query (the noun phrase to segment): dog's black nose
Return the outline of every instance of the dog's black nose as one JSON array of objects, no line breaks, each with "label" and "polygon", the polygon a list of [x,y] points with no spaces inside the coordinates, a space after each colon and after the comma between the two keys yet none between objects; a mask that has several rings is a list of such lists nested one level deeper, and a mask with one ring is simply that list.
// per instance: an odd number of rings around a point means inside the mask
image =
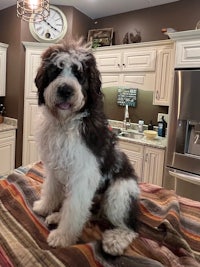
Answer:
[{"label": "dog's black nose", "polygon": [[73,95],[73,88],[70,86],[65,84],[60,86],[59,86],[57,90],[57,92],[58,96],[62,98],[63,99],[67,99]]}]

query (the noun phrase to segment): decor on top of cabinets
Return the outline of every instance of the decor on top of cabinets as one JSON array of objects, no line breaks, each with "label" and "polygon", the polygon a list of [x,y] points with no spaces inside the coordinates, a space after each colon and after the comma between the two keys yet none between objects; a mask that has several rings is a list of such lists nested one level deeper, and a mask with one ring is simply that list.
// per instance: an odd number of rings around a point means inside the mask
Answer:
[{"label": "decor on top of cabinets", "polygon": [[139,31],[136,29],[135,28],[136,34],[130,33],[130,43],[137,43],[141,42],[141,35],[140,31]]},{"label": "decor on top of cabinets", "polygon": [[49,0],[17,0],[17,16],[23,20],[25,21],[32,22],[40,22],[44,20],[48,17],[49,13]]},{"label": "decor on top of cabinets", "polygon": [[7,51],[8,45],[4,43],[0,43],[0,78],[1,76],[0,83],[0,96],[5,96],[6,94],[6,67],[7,55]]},{"label": "decor on top of cabinets", "polygon": [[132,31],[129,35],[129,32],[127,32],[124,36],[122,43],[124,44],[137,43],[141,42],[141,35],[140,31],[139,31],[136,29],[135,28],[136,33],[135,35]]},{"label": "decor on top of cabinets", "polygon": [[92,42],[92,47],[94,48],[104,46],[108,46],[112,45],[113,33],[113,28],[105,28],[103,29],[95,29],[89,30],[88,35],[88,42]]},{"label": "decor on top of cabinets", "polygon": [[122,43],[125,44],[129,44],[129,33],[127,32],[124,37]]},{"label": "decor on top of cabinets", "polygon": [[37,14],[33,14],[34,19],[32,20],[34,21],[29,23],[29,28],[32,35],[37,41],[41,42],[54,43],[60,41],[65,35],[67,31],[67,20],[65,15],[60,9],[56,7],[51,5],[49,9],[49,16],[41,22],[37,22]]},{"label": "decor on top of cabinets", "polygon": [[199,20],[196,25],[195,29],[197,30],[200,29],[200,20]]}]

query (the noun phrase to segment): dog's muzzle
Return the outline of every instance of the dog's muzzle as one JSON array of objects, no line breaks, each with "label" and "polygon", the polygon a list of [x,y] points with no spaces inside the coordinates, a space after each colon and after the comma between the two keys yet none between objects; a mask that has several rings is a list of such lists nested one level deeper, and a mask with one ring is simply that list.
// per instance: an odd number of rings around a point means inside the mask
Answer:
[{"label": "dog's muzzle", "polygon": [[59,86],[57,90],[57,96],[59,100],[59,102],[56,106],[61,109],[67,110],[68,109],[72,106],[71,105],[69,101],[72,96],[73,96],[74,92],[73,88],[70,85],[64,84],[60,86]]}]

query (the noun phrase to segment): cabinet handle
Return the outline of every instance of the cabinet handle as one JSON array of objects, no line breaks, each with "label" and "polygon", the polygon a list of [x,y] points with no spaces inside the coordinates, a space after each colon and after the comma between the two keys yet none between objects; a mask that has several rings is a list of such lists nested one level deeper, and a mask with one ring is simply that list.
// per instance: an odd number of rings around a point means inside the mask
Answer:
[{"label": "cabinet handle", "polygon": [[160,98],[159,91],[157,89],[156,94],[156,99],[159,100]]},{"label": "cabinet handle", "polygon": [[146,153],[145,158],[145,162],[149,161],[148,160],[148,153]]}]

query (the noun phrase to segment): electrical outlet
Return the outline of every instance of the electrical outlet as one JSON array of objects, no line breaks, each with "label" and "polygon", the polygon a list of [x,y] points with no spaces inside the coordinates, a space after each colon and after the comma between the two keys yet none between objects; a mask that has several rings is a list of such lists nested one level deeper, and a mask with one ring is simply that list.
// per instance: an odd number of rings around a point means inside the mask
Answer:
[{"label": "electrical outlet", "polygon": [[168,125],[168,116],[170,115],[163,113],[158,113],[157,121],[161,121],[162,120],[162,116],[164,116],[164,118]]}]

